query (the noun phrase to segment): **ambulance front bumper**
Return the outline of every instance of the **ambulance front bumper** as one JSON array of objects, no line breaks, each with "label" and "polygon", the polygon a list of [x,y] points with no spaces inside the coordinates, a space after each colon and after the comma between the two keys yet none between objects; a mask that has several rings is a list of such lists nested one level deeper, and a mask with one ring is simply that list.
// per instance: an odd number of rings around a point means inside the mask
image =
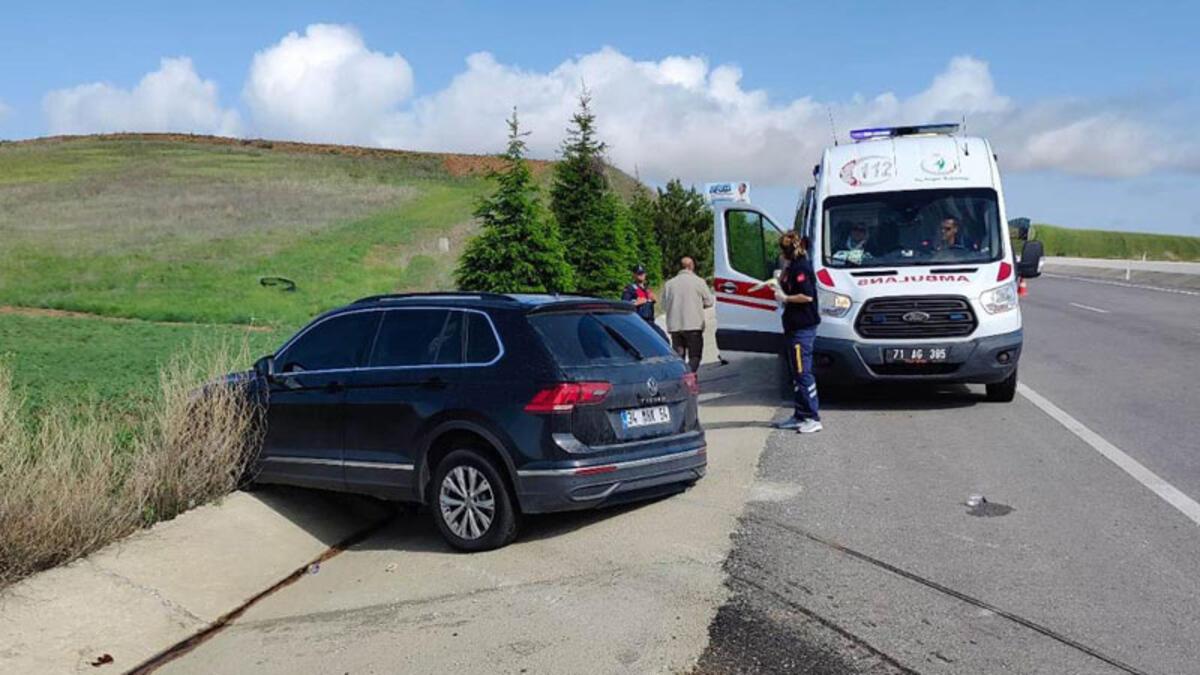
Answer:
[{"label": "ambulance front bumper", "polygon": [[814,346],[814,362],[817,375],[822,381],[832,385],[855,382],[889,382],[894,381],[989,384],[1003,381],[1016,369],[1022,347],[1023,335],[1022,329],[1011,333],[983,337],[967,341],[941,342],[935,339],[923,342],[919,346],[934,349],[943,348],[948,351],[945,362],[913,364],[885,362],[885,352],[890,347],[915,347],[914,342],[874,341],[817,337]]}]

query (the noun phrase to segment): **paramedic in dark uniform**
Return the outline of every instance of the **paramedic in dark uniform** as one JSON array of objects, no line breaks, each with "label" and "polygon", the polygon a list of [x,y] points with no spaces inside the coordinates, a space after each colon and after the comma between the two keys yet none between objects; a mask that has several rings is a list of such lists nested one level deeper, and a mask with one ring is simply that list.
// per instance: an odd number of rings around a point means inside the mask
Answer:
[{"label": "paramedic in dark uniform", "polygon": [[776,297],[784,309],[782,319],[788,359],[794,387],[794,412],[791,418],[774,426],[784,429],[795,429],[800,433],[813,433],[821,430],[816,380],[813,370],[813,350],[817,326],[820,321],[814,270],[807,256],[806,243],[796,232],[788,232],[781,236],[779,244],[787,263],[780,276]]}]

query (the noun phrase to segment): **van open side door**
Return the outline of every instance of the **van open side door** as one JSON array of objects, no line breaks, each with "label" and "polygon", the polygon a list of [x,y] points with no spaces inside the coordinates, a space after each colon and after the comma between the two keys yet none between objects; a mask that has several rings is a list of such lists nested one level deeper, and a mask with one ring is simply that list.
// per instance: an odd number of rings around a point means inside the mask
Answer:
[{"label": "van open side door", "polygon": [[714,217],[714,288],[716,296],[717,334],[718,349],[725,351],[779,353],[782,330],[780,312],[772,290],[768,287],[750,290],[757,284],[773,277],[778,269],[779,252],[778,239],[783,232],[774,219],[760,209],[743,203],[717,203],[712,205]]}]

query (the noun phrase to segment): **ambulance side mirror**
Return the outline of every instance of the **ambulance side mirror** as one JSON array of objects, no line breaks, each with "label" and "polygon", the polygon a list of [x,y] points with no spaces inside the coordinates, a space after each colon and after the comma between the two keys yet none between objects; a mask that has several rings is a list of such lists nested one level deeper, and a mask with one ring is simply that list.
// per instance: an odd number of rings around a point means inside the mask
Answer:
[{"label": "ambulance side mirror", "polygon": [[1043,257],[1044,250],[1042,242],[1034,240],[1025,243],[1020,260],[1017,266],[1018,275],[1023,278],[1034,278],[1040,276],[1044,262]]}]

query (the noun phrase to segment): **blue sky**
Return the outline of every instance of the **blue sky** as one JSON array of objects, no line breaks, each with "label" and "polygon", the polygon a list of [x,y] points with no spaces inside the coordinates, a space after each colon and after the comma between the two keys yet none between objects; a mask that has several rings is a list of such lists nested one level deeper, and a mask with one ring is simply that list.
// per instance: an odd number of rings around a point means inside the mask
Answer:
[{"label": "blue sky", "polygon": [[[498,151],[503,132],[501,111],[517,104],[531,128],[534,154],[552,156],[577,81],[591,86],[614,161],[656,182],[677,174],[691,181],[750,178],[756,198],[786,221],[800,182],[828,137],[828,109],[848,125],[861,121],[919,122],[918,115],[965,113],[972,130],[990,135],[1002,158],[1010,214],[1076,226],[1200,234],[1200,69],[1200,50],[1190,28],[1200,24],[1200,6],[1178,3],[704,3],[608,3],[581,8],[563,3],[236,3],[213,0],[202,3],[45,3],[4,9],[0,29],[0,138],[26,138],[55,132],[172,129],[482,152]],[[312,83],[328,80],[340,85],[320,91]]]}]

